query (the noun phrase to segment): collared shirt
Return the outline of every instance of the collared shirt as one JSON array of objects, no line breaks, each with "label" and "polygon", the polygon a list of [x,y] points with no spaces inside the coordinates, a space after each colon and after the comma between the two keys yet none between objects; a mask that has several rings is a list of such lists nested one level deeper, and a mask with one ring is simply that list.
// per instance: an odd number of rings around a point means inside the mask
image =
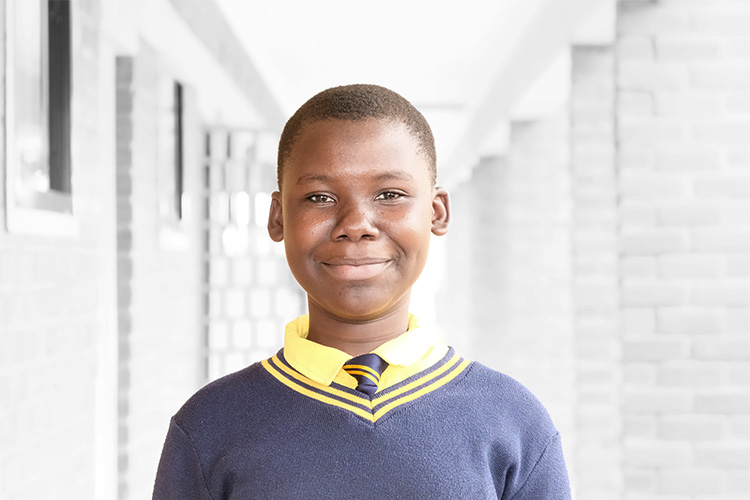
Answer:
[{"label": "collared shirt", "polygon": [[[373,351],[390,364],[381,376],[379,390],[392,386],[431,366],[443,358],[448,350],[448,346],[443,340],[436,328],[420,326],[416,318],[410,314],[407,332],[383,344]],[[338,349],[319,344],[307,339],[309,331],[309,315],[304,315],[286,325],[284,344],[284,357],[292,367],[310,379],[325,385],[335,382],[353,389],[358,385],[356,379],[341,368],[352,356]]]}]

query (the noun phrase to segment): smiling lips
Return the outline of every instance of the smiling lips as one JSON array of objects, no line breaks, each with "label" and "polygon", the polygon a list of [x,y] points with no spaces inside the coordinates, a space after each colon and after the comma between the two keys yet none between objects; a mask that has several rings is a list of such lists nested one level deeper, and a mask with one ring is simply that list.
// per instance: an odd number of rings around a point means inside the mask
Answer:
[{"label": "smiling lips", "polygon": [[372,278],[379,274],[390,264],[390,260],[384,259],[352,260],[344,259],[346,260],[334,260],[322,263],[324,268],[336,279],[345,280],[364,280]]}]

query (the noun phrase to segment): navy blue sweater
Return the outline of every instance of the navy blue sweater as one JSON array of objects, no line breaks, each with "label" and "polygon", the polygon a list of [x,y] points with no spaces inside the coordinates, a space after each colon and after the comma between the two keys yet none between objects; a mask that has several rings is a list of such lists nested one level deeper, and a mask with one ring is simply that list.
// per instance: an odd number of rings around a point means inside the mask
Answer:
[{"label": "navy blue sweater", "polygon": [[153,500],[296,499],[343,499],[350,500],[437,499],[570,500],[570,490],[558,434],[543,406],[519,383],[478,363],[463,360],[451,349],[441,361],[427,370],[374,395],[371,399],[337,383],[325,388],[295,371],[283,358],[283,349],[275,357],[213,382],[196,393],[172,419],[157,474]]}]

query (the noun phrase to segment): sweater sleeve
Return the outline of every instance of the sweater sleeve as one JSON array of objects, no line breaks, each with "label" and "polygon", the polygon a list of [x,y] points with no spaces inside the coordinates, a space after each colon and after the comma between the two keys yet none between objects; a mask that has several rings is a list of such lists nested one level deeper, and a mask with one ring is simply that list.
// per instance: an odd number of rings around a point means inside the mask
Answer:
[{"label": "sweater sleeve", "polygon": [[548,443],[539,459],[520,489],[511,496],[509,500],[571,500],[571,493],[567,471],[562,450],[560,436],[558,432]]},{"label": "sweater sleeve", "polygon": [[197,453],[189,437],[173,418],[170,424],[158,468],[155,483],[152,500],[214,500],[209,493]]}]

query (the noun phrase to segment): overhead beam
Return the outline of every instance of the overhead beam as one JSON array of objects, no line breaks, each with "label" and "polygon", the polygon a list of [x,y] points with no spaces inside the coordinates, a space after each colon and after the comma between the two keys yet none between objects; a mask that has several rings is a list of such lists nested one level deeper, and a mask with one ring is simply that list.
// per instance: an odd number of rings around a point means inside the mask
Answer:
[{"label": "overhead beam", "polygon": [[527,27],[516,41],[505,59],[498,67],[485,89],[469,107],[471,111],[466,127],[450,157],[448,167],[445,171],[447,175],[447,184],[466,175],[466,171],[478,163],[480,147],[488,136],[503,122],[510,120],[513,107],[526,91],[563,49],[571,45],[584,22],[602,6],[602,0],[543,0],[539,5]]},{"label": "overhead beam", "polygon": [[170,0],[175,10],[235,83],[240,91],[246,96],[262,116],[271,130],[280,131],[286,121],[286,117],[278,100],[248,55],[228,20],[214,0]]}]

